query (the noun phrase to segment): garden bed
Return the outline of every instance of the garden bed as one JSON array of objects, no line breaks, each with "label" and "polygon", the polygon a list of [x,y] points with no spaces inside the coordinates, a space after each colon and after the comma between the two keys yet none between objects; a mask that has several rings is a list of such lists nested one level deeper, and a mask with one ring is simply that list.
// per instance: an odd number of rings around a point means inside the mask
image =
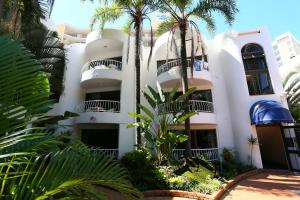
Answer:
[{"label": "garden bed", "polygon": [[143,193],[144,195],[144,199],[147,200],[158,198],[161,199],[173,199],[174,197],[178,197],[186,199],[191,199],[204,200],[208,200],[212,199],[212,196],[210,195],[205,195],[201,193],[194,192],[190,192],[178,190],[150,190],[152,191],[147,191]]}]

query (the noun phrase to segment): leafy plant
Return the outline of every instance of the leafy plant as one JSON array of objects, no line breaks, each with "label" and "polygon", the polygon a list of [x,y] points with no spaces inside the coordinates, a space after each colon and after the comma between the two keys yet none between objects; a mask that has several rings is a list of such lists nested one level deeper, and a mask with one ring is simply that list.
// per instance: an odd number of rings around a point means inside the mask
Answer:
[{"label": "leafy plant", "polygon": [[248,139],[248,144],[249,144],[251,149],[250,152],[250,163],[252,166],[253,162],[253,146],[257,144],[257,138],[253,137],[253,135],[251,135]]},{"label": "leafy plant", "polygon": [[118,191],[129,199],[140,199],[140,193],[130,184],[127,171],[110,158],[108,158],[101,154],[92,153],[84,144],[76,145],[75,141],[72,141],[73,146],[65,143],[66,136],[57,134],[55,131],[39,127],[25,128],[36,123],[48,123],[74,115],[66,112],[64,116],[52,117],[54,116],[46,117],[45,114],[48,110],[51,103],[48,99],[49,91],[49,83],[42,70],[41,64],[33,58],[33,56],[20,42],[14,41],[8,37],[0,37],[0,69],[2,73],[0,75],[0,146],[0,199],[24,199],[28,200],[35,199],[67,199],[84,198],[91,196],[97,199],[106,199],[100,187],[100,186],[109,188]]},{"label": "leafy plant", "polygon": [[173,149],[179,144],[187,140],[187,137],[184,135],[176,135],[172,130],[175,125],[179,125],[187,119],[196,114],[196,112],[192,112],[184,113],[182,107],[183,106],[177,106],[183,101],[191,94],[194,92],[194,88],[190,90],[185,94],[178,96],[180,97],[175,98],[176,93],[179,87],[179,85],[173,88],[171,92],[167,93],[163,92],[158,83],[157,87],[158,91],[157,93],[151,86],[147,86],[150,93],[143,92],[145,98],[150,106],[151,110],[143,105],[138,105],[145,114],[139,114],[135,112],[131,112],[130,115],[134,117],[139,118],[141,122],[135,122],[128,125],[128,128],[140,127],[143,134],[143,138],[147,141],[146,146],[151,150],[153,157],[157,159],[159,164],[164,160],[171,161]]},{"label": "leafy plant", "polygon": [[90,196],[99,199],[105,199],[105,193],[98,189],[97,185],[104,187],[111,188],[123,194],[127,199],[140,199],[140,194],[137,190],[133,188],[128,180],[128,175],[125,169],[121,167],[117,162],[101,154],[96,155],[83,145],[66,148],[63,150],[50,153],[36,157],[28,153],[18,153],[1,156],[9,161],[0,163],[1,166],[7,166],[0,168],[0,179],[2,183],[0,194],[0,199],[34,199],[38,200],[56,198],[74,198]]},{"label": "leafy plant", "polygon": [[151,158],[151,155],[145,150],[139,149],[141,150],[137,150],[130,152],[126,153],[121,159],[120,161],[123,166],[127,169],[131,178],[131,182],[132,182],[134,186],[143,191],[151,189],[161,189],[166,187],[166,183],[162,173],[155,167],[154,162]]}]

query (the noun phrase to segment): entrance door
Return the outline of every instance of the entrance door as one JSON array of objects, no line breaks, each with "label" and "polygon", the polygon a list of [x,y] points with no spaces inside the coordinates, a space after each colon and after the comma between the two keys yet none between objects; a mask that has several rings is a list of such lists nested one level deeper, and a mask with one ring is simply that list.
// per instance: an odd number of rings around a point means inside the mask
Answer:
[{"label": "entrance door", "polygon": [[266,169],[288,169],[287,159],[285,151],[284,142],[281,134],[281,130],[280,126],[277,126],[274,125],[270,126],[258,126],[256,127],[257,131],[258,141],[260,149],[263,166]]},{"label": "entrance door", "polygon": [[282,128],[282,132],[285,144],[285,149],[287,153],[288,162],[289,164],[289,168],[294,171],[300,171],[300,125],[296,125],[298,126],[283,126]]}]

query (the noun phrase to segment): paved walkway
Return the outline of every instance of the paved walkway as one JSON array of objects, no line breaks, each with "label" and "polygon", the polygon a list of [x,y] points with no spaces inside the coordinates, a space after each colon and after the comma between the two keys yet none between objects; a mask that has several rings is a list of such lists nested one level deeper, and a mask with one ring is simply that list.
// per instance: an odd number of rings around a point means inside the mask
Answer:
[{"label": "paved walkway", "polygon": [[223,196],[222,200],[300,200],[300,173],[293,173],[285,171],[268,171],[270,172],[265,172],[248,178],[248,179],[242,181]]}]

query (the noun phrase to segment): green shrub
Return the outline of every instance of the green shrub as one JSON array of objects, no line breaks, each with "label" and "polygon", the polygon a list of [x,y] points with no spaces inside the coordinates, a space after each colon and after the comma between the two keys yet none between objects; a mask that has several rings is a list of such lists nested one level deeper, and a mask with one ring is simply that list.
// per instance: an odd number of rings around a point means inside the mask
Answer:
[{"label": "green shrub", "polygon": [[200,182],[194,187],[194,191],[200,192],[206,194],[210,194],[220,189],[222,185],[222,181],[218,179],[214,178],[212,178],[209,176],[207,176],[205,180],[206,181]]},{"label": "green shrub", "polygon": [[155,167],[154,163],[151,159],[151,157],[147,151],[141,150],[137,150],[127,153],[122,157],[120,161],[124,167],[128,169],[129,175],[130,175],[132,184],[140,190],[142,191],[154,189],[159,189],[166,188],[167,186],[164,176],[159,170],[159,169]]},{"label": "green shrub", "polygon": [[254,169],[255,167],[250,165],[246,165],[236,159],[231,150],[224,148],[223,151],[222,155],[223,159],[222,166],[221,177],[225,178],[226,179],[231,179],[240,174],[252,170],[250,169]]}]

